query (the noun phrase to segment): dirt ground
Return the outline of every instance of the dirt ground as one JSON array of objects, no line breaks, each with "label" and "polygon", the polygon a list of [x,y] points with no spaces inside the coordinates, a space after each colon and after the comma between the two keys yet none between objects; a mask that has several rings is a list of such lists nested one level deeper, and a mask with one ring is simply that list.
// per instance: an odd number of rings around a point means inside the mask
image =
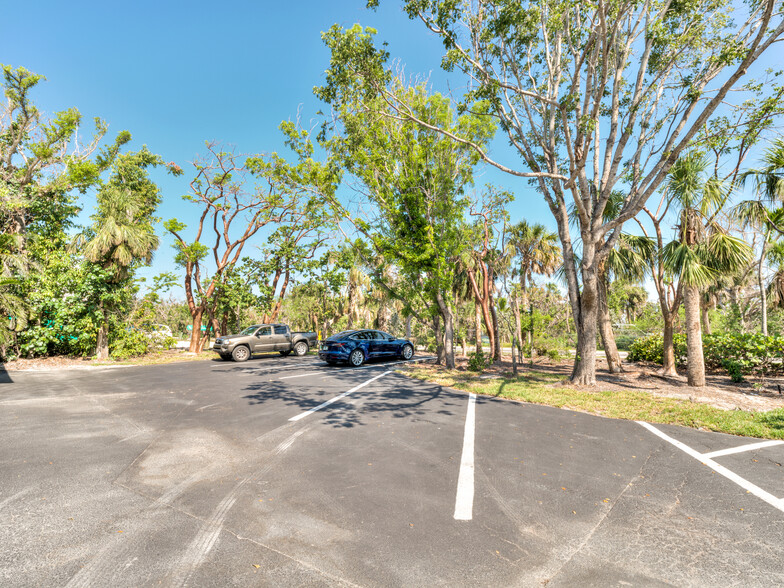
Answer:
[{"label": "dirt ground", "polygon": [[50,371],[64,369],[89,369],[99,367],[105,367],[135,365],[145,365],[155,363],[165,363],[171,361],[181,361],[195,359],[195,355],[179,349],[172,349],[147,356],[123,361],[98,361],[89,357],[79,357],[59,356],[28,359],[18,359],[0,365],[0,369],[4,369],[10,372],[15,371]]},{"label": "dirt ground", "polygon": [[[634,363],[624,362],[623,367],[625,371],[621,374],[611,374],[607,371],[606,362],[600,354],[597,363],[597,374],[598,386],[604,390],[632,390],[648,392],[656,396],[665,396],[709,404],[722,409],[754,411],[766,411],[784,407],[784,377],[768,377],[764,379],[750,376],[742,383],[734,383],[725,373],[708,373],[706,377],[707,385],[701,388],[692,388],[687,385],[685,373],[675,378],[658,376],[657,371],[660,366],[650,363]],[[532,367],[527,361],[518,367],[519,374],[524,375],[525,371],[530,370],[562,375],[564,379],[558,386],[571,385],[566,380],[572,371],[572,360],[564,360],[556,362],[536,357]],[[510,356],[504,356],[504,361],[493,365],[484,371],[483,375],[511,375],[513,367]],[[467,369],[467,358],[457,358],[458,369]]]}]

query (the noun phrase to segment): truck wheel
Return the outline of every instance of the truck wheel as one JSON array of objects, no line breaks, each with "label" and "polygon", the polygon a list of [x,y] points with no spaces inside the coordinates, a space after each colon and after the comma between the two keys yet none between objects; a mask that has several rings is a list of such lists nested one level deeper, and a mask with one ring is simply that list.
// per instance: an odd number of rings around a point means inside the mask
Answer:
[{"label": "truck wheel", "polygon": [[239,345],[232,351],[232,359],[236,362],[243,362],[249,359],[251,354],[249,348],[243,345]]},{"label": "truck wheel", "polygon": [[303,356],[308,353],[309,348],[308,344],[303,341],[299,341],[294,347],[294,351],[297,356]]},{"label": "truck wheel", "polygon": [[289,350],[285,351],[279,351],[280,355],[285,357],[287,356],[292,352]]},{"label": "truck wheel", "polygon": [[363,351],[360,349],[356,349],[351,352],[349,358],[349,362],[353,367],[357,367],[361,366],[364,362],[365,358]]},{"label": "truck wheel", "polygon": [[405,345],[402,350],[401,355],[402,359],[406,360],[410,360],[413,357],[414,353],[413,347],[410,345]]}]

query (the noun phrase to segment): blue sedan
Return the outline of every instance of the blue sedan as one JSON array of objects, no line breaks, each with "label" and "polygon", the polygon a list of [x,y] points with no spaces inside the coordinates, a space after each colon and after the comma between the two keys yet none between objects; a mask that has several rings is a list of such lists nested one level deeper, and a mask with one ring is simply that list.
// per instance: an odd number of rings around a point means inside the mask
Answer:
[{"label": "blue sedan", "polygon": [[332,366],[342,360],[355,367],[362,365],[366,360],[380,358],[397,358],[408,360],[414,356],[414,346],[410,341],[403,339],[398,339],[387,333],[375,330],[350,330],[338,333],[323,341],[320,346],[318,356]]}]

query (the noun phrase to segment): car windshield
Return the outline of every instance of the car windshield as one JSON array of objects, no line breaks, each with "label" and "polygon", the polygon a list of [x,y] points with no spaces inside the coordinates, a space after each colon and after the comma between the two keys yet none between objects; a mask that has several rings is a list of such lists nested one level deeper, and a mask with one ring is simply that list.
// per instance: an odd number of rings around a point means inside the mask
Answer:
[{"label": "car windshield", "polygon": [[244,330],[239,334],[243,335],[251,335],[255,333],[256,331],[262,325],[255,325],[250,327],[249,327]]}]

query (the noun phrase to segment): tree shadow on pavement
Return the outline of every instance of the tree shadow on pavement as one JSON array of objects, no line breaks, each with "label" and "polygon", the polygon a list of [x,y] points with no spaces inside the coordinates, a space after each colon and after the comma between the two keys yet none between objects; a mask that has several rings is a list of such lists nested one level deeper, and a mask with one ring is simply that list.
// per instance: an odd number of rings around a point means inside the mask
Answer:
[{"label": "tree shadow on pavement", "polygon": [[[382,415],[390,415],[394,418],[413,418],[429,422],[428,415],[454,415],[452,407],[464,405],[464,395],[451,392],[439,386],[410,380],[400,376],[393,376],[386,380],[382,380],[334,402],[313,416],[336,428],[346,428],[368,424]],[[304,412],[318,406],[341,393],[317,387],[303,388],[295,384],[272,381],[252,384],[244,389],[248,394],[244,396],[251,405],[260,405],[271,402],[281,401]],[[349,371],[345,380],[345,391],[349,390],[367,380],[367,375]],[[373,388],[374,384],[379,387],[384,386],[381,390]],[[390,382],[394,377],[394,383],[390,387]]]},{"label": "tree shadow on pavement", "polygon": [[0,384],[9,383],[13,383],[13,381],[5,367],[1,362],[0,365]]}]

